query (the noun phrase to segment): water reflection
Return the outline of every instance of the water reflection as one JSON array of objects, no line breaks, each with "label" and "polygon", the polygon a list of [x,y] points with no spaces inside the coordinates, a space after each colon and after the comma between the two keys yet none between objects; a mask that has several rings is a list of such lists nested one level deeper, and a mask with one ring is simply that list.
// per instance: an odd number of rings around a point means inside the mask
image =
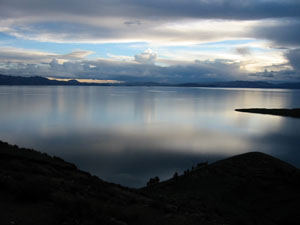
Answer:
[{"label": "water reflection", "polygon": [[158,175],[163,179],[169,177],[176,171],[181,171],[201,161],[211,161],[235,154],[250,151],[263,151],[288,161],[300,167],[300,158],[296,148],[300,143],[300,120],[275,116],[240,113],[234,111],[235,108],[263,107],[278,108],[300,107],[300,92],[288,90],[232,89],[125,87],[7,87],[1,86],[0,91],[0,139],[19,145],[33,148],[60,156],[75,163],[82,169],[90,171],[107,180],[131,186],[143,186],[149,177]]}]

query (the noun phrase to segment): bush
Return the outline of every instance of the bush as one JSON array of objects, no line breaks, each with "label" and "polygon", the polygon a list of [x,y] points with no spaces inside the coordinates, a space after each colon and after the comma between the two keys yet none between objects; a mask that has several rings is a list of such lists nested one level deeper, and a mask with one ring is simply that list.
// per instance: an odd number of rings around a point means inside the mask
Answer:
[{"label": "bush", "polygon": [[178,173],[176,171],[173,176],[174,181],[175,180],[178,180]]},{"label": "bush", "polygon": [[147,186],[152,186],[159,183],[160,180],[158,176],[157,176],[153,178],[149,178],[151,179],[147,182]]}]

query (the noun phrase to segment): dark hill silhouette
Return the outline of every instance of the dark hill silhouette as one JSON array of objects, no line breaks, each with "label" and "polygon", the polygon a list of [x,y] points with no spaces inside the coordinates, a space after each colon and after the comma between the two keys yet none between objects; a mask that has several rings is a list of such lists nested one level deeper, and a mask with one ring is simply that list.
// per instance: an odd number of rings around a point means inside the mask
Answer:
[{"label": "dark hill silhouette", "polygon": [[290,109],[275,109],[257,108],[251,108],[247,109],[235,109],[235,111],[242,112],[252,113],[263,114],[273,115],[284,116],[289,117],[300,118],[300,108]]},{"label": "dark hill silhouette", "polygon": [[102,83],[104,84],[94,83],[87,83],[79,82],[76,80],[63,81],[53,80],[48,79],[48,78],[37,76],[30,77],[14,76],[0,75],[0,85],[47,85],[51,86],[54,85],[73,86],[107,86],[110,84]]},{"label": "dark hill silhouette", "polygon": [[57,157],[51,157],[45,154],[0,142],[0,224],[44,225],[61,224],[81,224],[85,225],[112,224],[116,225],[135,224],[162,224],[166,225],[173,224],[186,225],[205,224],[209,225],[220,224],[241,224],[258,225],[279,224],[286,225],[299,224],[300,178],[299,169],[273,157],[260,153],[248,153],[233,157],[211,164],[203,163],[183,175],[176,175],[172,179],[137,190],[106,182],[85,172],[78,170],[75,165],[68,163]]},{"label": "dark hill silhouette", "polygon": [[196,168],[185,175],[161,183],[155,186],[148,187],[144,190],[154,196],[162,196],[167,201],[174,202],[182,207],[209,215],[215,218],[221,217],[226,224],[299,224],[300,218],[299,212],[300,192],[300,174],[298,169],[280,160],[259,152],[252,152],[225,159],[204,167]]},{"label": "dark hill silhouette", "polygon": [[[13,224],[26,225],[74,225],[78,224],[83,225],[120,225],[131,224],[135,225],[174,224],[197,224],[197,221],[204,219],[197,215],[192,215],[188,217],[189,212],[184,210],[178,211],[176,206],[151,198],[137,190],[106,182],[85,172],[78,170],[75,165],[68,163],[57,157],[53,157],[28,149],[21,149],[16,146],[12,146],[6,143],[0,142],[0,223],[2,225],[9,225]],[[204,224],[214,224],[207,220]]]},{"label": "dark hill silhouette", "polygon": [[267,82],[257,81],[229,81],[227,82],[216,82],[196,83],[187,83],[179,84],[176,86],[187,87],[205,87],[224,88],[272,88],[295,89],[300,89],[300,84],[299,82],[289,83],[284,83],[276,84]]},{"label": "dark hill silhouette", "polygon": [[236,87],[241,88],[275,88],[275,85],[271,83],[258,81],[230,81],[228,82],[219,82],[201,83],[185,83],[180,85],[180,86],[189,87],[217,87],[232,88]]}]

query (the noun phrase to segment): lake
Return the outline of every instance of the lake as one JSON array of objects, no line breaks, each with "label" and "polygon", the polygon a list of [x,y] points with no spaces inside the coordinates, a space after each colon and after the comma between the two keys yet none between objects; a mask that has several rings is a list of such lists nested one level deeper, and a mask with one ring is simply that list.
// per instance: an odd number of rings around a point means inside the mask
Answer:
[{"label": "lake", "polygon": [[300,167],[300,120],[292,118],[235,112],[234,108],[251,108],[255,107],[274,108],[300,108],[300,90],[258,89],[244,89],[157,87],[91,87],[37,86],[0,86],[0,140],[61,157],[67,161],[75,163],[80,169],[88,171],[102,179],[132,187],[142,187],[150,177],[159,176],[162,180],[171,177],[176,170],[180,173],[200,162],[208,161],[210,162],[230,156],[251,151],[260,151],[273,155]]}]

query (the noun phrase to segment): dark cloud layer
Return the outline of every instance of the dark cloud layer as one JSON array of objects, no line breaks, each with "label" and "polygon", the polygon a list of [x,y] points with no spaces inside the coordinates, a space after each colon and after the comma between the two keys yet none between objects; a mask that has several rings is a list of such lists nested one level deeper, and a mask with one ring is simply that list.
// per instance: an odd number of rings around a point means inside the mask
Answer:
[{"label": "dark cloud layer", "polygon": [[3,17],[20,17],[32,15],[73,15],[108,16],[131,17],[141,18],[150,17],[173,17],[200,18],[239,19],[257,19],[270,18],[293,17],[299,17],[300,3],[298,0],[238,0],[234,1],[230,0],[191,0],[187,1],[175,0],[155,0],[151,1],[133,0],[100,0],[102,1],[90,0],[83,1],[79,0],[66,0],[62,1],[56,0],[49,1],[33,0],[2,0],[0,14]]},{"label": "dark cloud layer", "polygon": [[[190,41],[195,42],[219,40],[223,38],[253,38],[270,40],[281,47],[288,45],[299,45],[300,33],[300,0],[209,0],[191,0],[187,1],[175,0],[156,0],[152,1],[132,0],[103,0],[99,1],[93,0],[82,1],[76,0],[54,1],[28,0],[2,0],[0,4],[0,31],[14,36],[41,41],[55,41],[62,42],[83,41],[87,42],[98,41],[112,42],[118,40],[130,42],[141,41],[151,42],[157,39],[167,41]],[[198,19],[243,21],[248,20],[262,21],[252,27],[238,27],[220,32],[219,27],[206,31],[194,30],[190,31],[177,29],[166,29],[163,25],[190,20],[200,20]]]},{"label": "dark cloud layer", "polygon": [[270,71],[266,70],[263,72],[258,72],[249,74],[250,77],[254,77],[258,79],[265,80],[270,80],[284,82],[296,81],[299,82],[300,80],[300,74],[294,70],[285,69],[287,70],[274,71]]},{"label": "dark cloud layer", "polygon": [[286,55],[286,56],[288,59],[291,65],[294,69],[296,71],[299,73],[300,73],[300,48],[296,49],[294,49],[289,51]]},{"label": "dark cloud layer", "polygon": [[[277,22],[279,23],[274,23],[263,25],[258,26],[253,29],[253,35],[254,37],[273,41],[274,43],[277,47],[292,46],[299,46],[300,44],[300,20],[285,20],[281,21]],[[300,16],[300,12],[299,10],[299,14]]]},{"label": "dark cloud layer", "polygon": [[97,79],[129,81],[145,81],[168,82],[185,82],[214,81],[236,79],[244,74],[239,68],[240,64],[225,60],[203,61],[197,60],[193,63],[182,65],[178,65],[165,67],[146,62],[142,63],[130,62],[120,62],[108,60],[78,61],[70,61],[59,64],[57,60],[53,59],[50,63],[36,64],[12,63],[3,63],[0,73],[7,74],[32,75],[53,76],[67,78],[67,77],[84,78]]}]

